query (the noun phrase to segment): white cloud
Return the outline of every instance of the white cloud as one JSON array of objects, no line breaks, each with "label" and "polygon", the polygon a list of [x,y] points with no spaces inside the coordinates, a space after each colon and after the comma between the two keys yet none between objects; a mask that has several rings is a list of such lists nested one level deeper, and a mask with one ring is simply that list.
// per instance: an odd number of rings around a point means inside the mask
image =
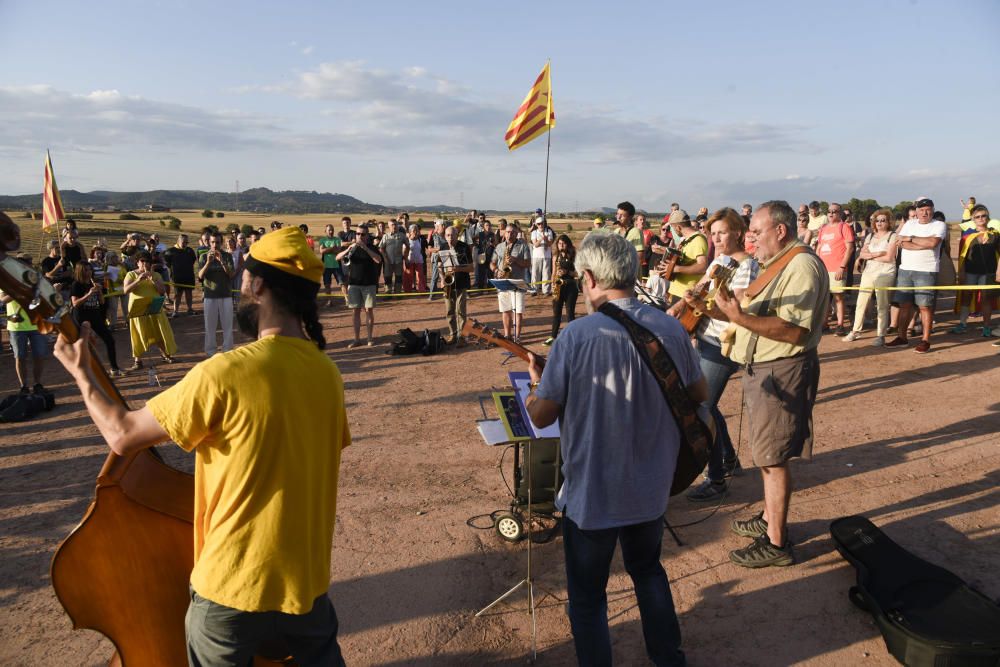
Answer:
[{"label": "white cloud", "polygon": [[302,55],[308,55],[312,53],[314,51],[315,47],[311,45],[310,45],[301,49],[301,51],[300,51]]},{"label": "white cloud", "polygon": [[227,151],[268,144],[266,137],[280,134],[280,128],[274,120],[258,115],[234,111],[216,111],[122,94],[116,90],[99,90],[84,94],[76,94],[38,85],[21,87],[0,87],[0,152],[11,153],[22,149],[37,150],[38,145],[67,146],[84,151],[105,149],[109,146],[134,145],[153,145],[172,148],[196,147],[202,149]]}]

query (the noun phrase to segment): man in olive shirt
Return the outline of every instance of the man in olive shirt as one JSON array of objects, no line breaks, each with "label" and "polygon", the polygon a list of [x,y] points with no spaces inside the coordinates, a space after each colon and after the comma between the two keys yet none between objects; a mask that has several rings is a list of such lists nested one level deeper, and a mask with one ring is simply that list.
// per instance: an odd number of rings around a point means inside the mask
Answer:
[{"label": "man in olive shirt", "polygon": [[231,254],[222,250],[222,235],[218,231],[208,238],[208,250],[198,258],[198,278],[202,284],[204,296],[203,303],[205,331],[204,349],[207,357],[215,354],[217,347],[217,329],[220,324],[223,332],[223,340],[222,351],[226,352],[233,349],[233,336],[232,332],[233,318],[232,279],[234,272],[234,266]]},{"label": "man in olive shirt", "polygon": [[[731,358],[744,366],[743,388],[749,423],[749,439],[754,461],[760,467],[764,484],[764,510],[750,519],[733,521],[731,528],[736,534],[755,539],[748,547],[730,552],[730,559],[740,566],[755,567],[791,564],[794,560],[787,532],[787,518],[793,483],[787,461],[793,457],[811,458],[813,434],[812,416],[819,380],[818,348],[829,302],[829,276],[817,256],[796,238],[796,214],[784,200],[763,203],[752,217],[748,235],[757,248],[756,258],[762,263],[761,277],[788,253],[794,253],[786,266],[759,293],[752,284],[747,296],[754,294],[745,308],[723,290],[717,294],[714,307],[708,311],[711,317],[728,320],[736,325]],[[704,301],[691,304],[704,309]]]}]

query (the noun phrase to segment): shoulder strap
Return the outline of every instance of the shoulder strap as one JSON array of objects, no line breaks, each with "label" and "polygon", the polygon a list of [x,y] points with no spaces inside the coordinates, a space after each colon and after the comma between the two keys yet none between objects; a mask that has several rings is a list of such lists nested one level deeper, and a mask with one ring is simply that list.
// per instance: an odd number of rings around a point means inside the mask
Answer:
[{"label": "shoulder strap", "polygon": [[686,489],[702,471],[707,463],[711,444],[714,438],[710,429],[700,418],[697,412],[698,405],[689,395],[676,366],[658,338],[654,334],[627,315],[623,310],[612,303],[606,302],[598,308],[601,313],[613,319],[623,326],[630,336],[646,366],[652,373],[677,424],[680,435],[680,448],[670,495],[675,495]]},{"label": "shoulder strap", "polygon": [[745,294],[745,298],[752,299],[759,295],[784,269],[794,257],[807,251],[808,247],[803,245],[792,248],[786,252],[764,270],[749,286]]}]

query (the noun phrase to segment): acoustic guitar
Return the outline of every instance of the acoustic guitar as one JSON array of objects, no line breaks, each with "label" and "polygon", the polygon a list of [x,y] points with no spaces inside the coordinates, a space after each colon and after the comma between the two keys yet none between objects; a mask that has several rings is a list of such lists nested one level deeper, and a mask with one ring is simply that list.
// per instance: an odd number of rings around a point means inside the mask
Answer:
[{"label": "acoustic guitar", "polygon": [[[713,265],[708,274],[710,281],[704,281],[692,290],[694,298],[705,301],[707,307],[710,308],[715,296],[720,289],[727,289],[736,271],[739,267],[739,263],[734,258],[726,257],[722,263]],[[686,302],[682,301],[676,317],[684,327],[689,334],[693,334],[702,320],[707,317],[707,313],[691,308]]]},{"label": "acoustic guitar", "polygon": [[[529,349],[504,336],[500,333],[486,325],[481,324],[475,318],[468,318],[462,330],[463,335],[472,336],[479,340],[496,345],[508,351],[523,360],[529,363]],[[533,353],[540,368],[544,368],[546,358],[542,355]]]}]

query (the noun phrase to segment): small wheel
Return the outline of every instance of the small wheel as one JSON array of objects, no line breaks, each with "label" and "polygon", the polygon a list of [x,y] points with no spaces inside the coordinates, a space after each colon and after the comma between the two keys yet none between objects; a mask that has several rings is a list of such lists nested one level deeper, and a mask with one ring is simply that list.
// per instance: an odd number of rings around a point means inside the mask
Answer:
[{"label": "small wheel", "polygon": [[524,531],[521,521],[514,515],[510,513],[503,513],[496,518],[494,526],[497,533],[504,539],[511,542],[518,542],[524,537]]}]

